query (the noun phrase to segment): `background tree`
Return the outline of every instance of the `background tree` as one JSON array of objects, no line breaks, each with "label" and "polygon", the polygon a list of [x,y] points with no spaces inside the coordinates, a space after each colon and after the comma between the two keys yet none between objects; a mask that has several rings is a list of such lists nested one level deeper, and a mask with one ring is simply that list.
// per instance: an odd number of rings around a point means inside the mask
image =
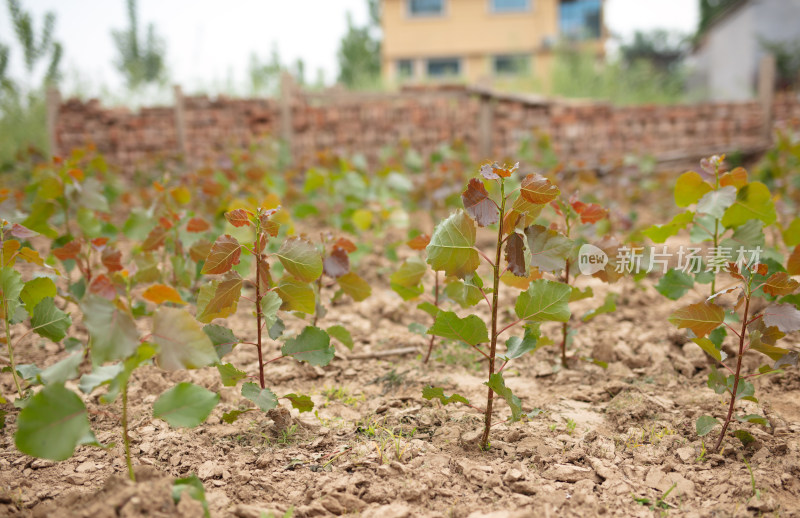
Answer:
[{"label": "background tree", "polygon": [[119,54],[119,59],[115,65],[124,76],[129,88],[134,90],[145,84],[154,83],[162,83],[165,79],[165,67],[164,56],[166,50],[164,40],[156,34],[154,24],[149,24],[144,39],[140,40],[136,0],[127,0],[129,28],[125,30],[112,30],[112,37]]},{"label": "background tree", "polygon": [[797,88],[800,83],[800,39],[781,41],[775,41],[764,39],[760,39],[760,44],[763,50],[775,57],[776,69],[776,88],[783,90]]},{"label": "background tree", "polygon": [[339,82],[350,88],[355,88],[373,85],[380,78],[380,67],[381,41],[377,35],[380,25],[379,0],[368,0],[368,7],[370,19],[366,26],[358,27],[354,24],[351,14],[347,14],[348,31],[341,41],[338,53],[339,73]]},{"label": "background tree", "polygon": [[664,72],[671,70],[680,62],[688,50],[690,41],[688,37],[682,34],[661,29],[657,29],[650,32],[636,31],[632,39],[621,44],[620,51],[625,64],[629,66],[638,61],[645,61],[651,64],[657,71]]},{"label": "background tree", "polygon": [[741,0],[700,0],[700,17],[698,31],[698,35],[702,35],[709,26],[712,21],[720,14],[735,4],[743,2]]},{"label": "background tree", "polygon": [[[37,65],[44,60],[48,60],[48,65],[45,71],[44,84],[54,83],[59,77],[59,68],[63,49],[59,42],[54,41],[53,36],[56,19],[52,11],[45,14],[41,31],[38,38],[35,31],[33,19],[30,13],[22,9],[18,0],[8,0],[7,4],[10,17],[17,41],[21,48],[26,71],[28,75],[28,82],[27,89],[33,89],[33,80]],[[0,44],[0,80],[15,88],[21,87],[18,81],[13,81],[6,75],[10,52],[10,48],[6,45]]]}]

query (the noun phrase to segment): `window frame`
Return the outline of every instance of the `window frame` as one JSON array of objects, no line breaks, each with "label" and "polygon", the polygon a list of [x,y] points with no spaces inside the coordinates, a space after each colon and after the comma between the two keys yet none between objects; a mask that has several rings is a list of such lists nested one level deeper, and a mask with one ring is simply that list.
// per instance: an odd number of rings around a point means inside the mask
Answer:
[{"label": "window frame", "polygon": [[[506,78],[523,77],[532,74],[532,55],[525,53],[509,53],[505,54],[496,54],[491,56],[491,72],[494,77]],[[498,60],[506,58],[513,60],[515,59],[524,64],[523,70],[508,72],[499,72],[497,66]]]},{"label": "window frame", "polygon": [[[424,64],[425,78],[428,79],[437,80],[458,78],[462,77],[463,71],[463,58],[456,56],[446,56],[442,57],[432,57],[426,58]],[[431,63],[436,61],[442,62],[449,61],[454,61],[457,65],[457,70],[455,74],[435,75],[431,75],[430,70]]]},{"label": "window frame", "polygon": [[580,33],[567,33],[564,29],[562,10],[566,4],[572,3],[579,4],[585,0],[573,0],[569,2],[563,2],[559,1],[558,10],[558,29],[560,37],[571,41],[589,41],[602,40],[604,36],[603,9],[603,0],[593,0],[597,2],[598,27],[592,27],[590,31],[585,31],[587,25],[582,25]]},{"label": "window frame", "polygon": [[522,8],[516,8],[498,9],[495,4],[496,0],[488,0],[488,12],[492,14],[497,14],[501,15],[506,14],[513,14],[533,12],[533,4],[535,0],[525,0],[526,6]]},{"label": "window frame", "polygon": [[[415,60],[406,58],[407,59],[395,59],[395,69],[396,77],[398,81],[407,81],[415,79]],[[407,65],[409,66],[407,75],[403,73],[403,65]]]},{"label": "window frame", "polygon": [[442,7],[439,13],[430,13],[426,12],[420,13],[415,13],[412,8],[413,0],[406,0],[406,17],[414,19],[439,18],[446,16],[448,11],[448,0],[441,0]]}]

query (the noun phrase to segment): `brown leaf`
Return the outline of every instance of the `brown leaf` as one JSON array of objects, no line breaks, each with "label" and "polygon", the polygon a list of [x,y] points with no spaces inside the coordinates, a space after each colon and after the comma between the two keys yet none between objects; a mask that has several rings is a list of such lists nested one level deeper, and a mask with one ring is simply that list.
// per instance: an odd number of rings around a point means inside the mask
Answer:
[{"label": "brown leaf", "polygon": [[241,251],[241,247],[238,241],[230,235],[225,234],[219,237],[213,245],[207,257],[201,273],[206,274],[222,274],[230,271],[233,266],[239,263]]},{"label": "brown leaf", "polygon": [[203,232],[209,229],[210,225],[205,219],[198,217],[193,217],[188,221],[187,226],[187,231],[191,233],[196,233]]},{"label": "brown leaf", "polygon": [[465,208],[467,212],[476,222],[480,226],[486,226],[499,222],[499,210],[496,204],[491,199],[481,180],[473,178],[469,182],[467,187],[461,196]]},{"label": "brown leaf", "polygon": [[560,190],[546,178],[538,174],[529,174],[523,180],[520,189],[521,196],[526,200],[534,204],[543,205],[552,201],[559,196]]},{"label": "brown leaf", "polygon": [[105,274],[101,274],[93,279],[89,286],[89,292],[100,296],[109,300],[114,300],[116,296],[116,289],[110,279]]},{"label": "brown leaf", "polygon": [[720,175],[720,187],[733,186],[738,189],[747,184],[748,180],[748,174],[746,170],[740,166],[731,171]]},{"label": "brown leaf", "polygon": [[356,252],[357,248],[356,245],[348,239],[343,237],[339,237],[333,246],[341,249],[348,253]]},{"label": "brown leaf", "polygon": [[407,242],[407,245],[414,250],[424,250],[428,245],[430,241],[430,234],[420,234]]},{"label": "brown leaf", "polygon": [[723,321],[724,317],[724,312],[723,308],[713,303],[701,302],[677,310],[668,318],[671,323],[679,328],[688,328],[694,333],[696,337],[701,338],[705,336],[720,325]]},{"label": "brown leaf", "polygon": [[797,289],[800,284],[789,276],[789,274],[785,272],[778,272],[769,277],[762,288],[765,293],[775,296],[782,295],[789,295]]},{"label": "brown leaf", "polygon": [[147,288],[142,294],[143,298],[156,304],[161,304],[165,302],[171,302],[183,305],[186,303],[175,289],[169,286],[162,284],[154,284]]},{"label": "brown leaf", "polygon": [[163,245],[165,241],[167,233],[167,229],[162,226],[157,226],[151,231],[145,240],[142,244],[142,250],[147,251],[152,251],[157,249]]},{"label": "brown leaf", "polygon": [[81,250],[81,243],[77,240],[73,240],[59,248],[52,250],[52,254],[57,258],[62,261],[72,259],[76,259],[79,254]]},{"label": "brown leaf", "polygon": [[800,275],[800,245],[796,245],[787,262],[787,272],[791,275]]},{"label": "brown leaf", "polygon": [[196,262],[204,261],[210,252],[212,245],[212,243],[205,239],[201,239],[192,245],[189,250],[189,254],[191,259]]},{"label": "brown leaf", "polygon": [[121,252],[112,248],[105,248],[102,253],[101,258],[103,265],[107,268],[109,272],[121,271],[123,267],[121,263],[122,256]]},{"label": "brown leaf", "polygon": [[225,213],[225,218],[235,227],[239,227],[248,226],[251,224],[250,219],[252,213],[244,209],[237,209]]},{"label": "brown leaf", "polygon": [[509,267],[509,269],[515,276],[522,277],[526,277],[527,275],[525,261],[525,247],[524,240],[521,235],[515,232],[508,237],[505,249],[505,257]]},{"label": "brown leaf", "polygon": [[259,289],[262,294],[267,292],[271,287],[273,283],[270,270],[270,265],[266,260],[262,260],[262,261],[258,263],[259,285]]},{"label": "brown leaf", "polygon": [[26,239],[34,237],[39,234],[19,224],[14,223],[9,231],[12,236],[22,239]]},{"label": "brown leaf", "polygon": [[337,247],[333,249],[330,255],[326,256],[323,261],[323,270],[325,274],[333,278],[337,278],[349,272],[350,268],[348,254],[342,249]]},{"label": "brown leaf", "polygon": [[235,313],[241,294],[241,290],[243,282],[242,278],[235,272],[229,272],[220,281],[215,280],[209,285],[202,287],[198,295],[197,302],[198,313],[197,319],[204,323],[208,323],[217,318],[225,318]]},{"label": "brown leaf", "polygon": [[576,201],[571,201],[571,206],[580,217],[581,223],[595,223],[607,217],[608,211],[598,204],[593,203],[587,204],[583,202],[575,200]]}]

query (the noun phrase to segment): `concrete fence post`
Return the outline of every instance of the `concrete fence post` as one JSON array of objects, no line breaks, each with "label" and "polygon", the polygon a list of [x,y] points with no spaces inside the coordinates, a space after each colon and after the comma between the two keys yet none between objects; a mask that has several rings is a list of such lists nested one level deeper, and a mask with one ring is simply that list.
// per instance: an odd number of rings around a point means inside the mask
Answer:
[{"label": "concrete fence post", "polygon": [[294,163],[293,146],[293,133],[294,129],[293,124],[292,109],[295,93],[295,84],[292,76],[287,72],[283,72],[281,76],[280,101],[280,136],[283,143],[286,147],[287,153],[291,165]]},{"label": "concrete fence post", "polygon": [[61,101],[61,96],[59,90],[55,87],[48,87],[46,93],[46,125],[47,129],[49,153],[51,158],[59,155],[59,151],[57,133],[57,129],[58,119]]},{"label": "concrete fence post", "polygon": [[759,64],[758,85],[758,96],[764,116],[764,121],[763,136],[768,147],[771,144],[774,119],[774,108],[776,73],[776,67],[775,56],[768,54],[762,57]]},{"label": "concrete fence post", "polygon": [[184,101],[181,85],[173,85],[174,99],[174,106],[175,126],[177,145],[177,150],[186,164],[189,158],[186,137],[186,127],[185,118]]}]

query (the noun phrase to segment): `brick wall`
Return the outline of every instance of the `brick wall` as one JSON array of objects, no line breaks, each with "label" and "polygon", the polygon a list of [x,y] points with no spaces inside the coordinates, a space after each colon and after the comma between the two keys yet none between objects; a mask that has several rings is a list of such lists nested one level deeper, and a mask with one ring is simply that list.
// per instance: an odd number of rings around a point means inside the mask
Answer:
[{"label": "brick wall", "polygon": [[[228,151],[271,138],[281,138],[291,143],[292,156],[298,165],[313,162],[320,152],[361,153],[375,160],[383,147],[409,144],[425,156],[444,142],[463,141],[476,159],[514,157],[521,142],[535,134],[549,134],[555,149],[563,159],[594,164],[618,160],[629,154],[647,154],[661,159],[692,158],[714,153],[761,150],[766,146],[766,116],[759,102],[665,106],[615,107],[605,103],[556,101],[461,87],[436,89],[416,89],[393,94],[359,94],[338,92],[319,94],[297,92],[282,99],[239,99],[177,96],[176,107],[143,108],[137,112],[116,108],[104,108],[96,101],[69,100],[59,106],[54,130],[59,154],[92,143],[105,154],[108,161],[126,171],[148,167],[158,160],[184,156],[191,166],[212,165],[223,159]],[[796,96],[777,95],[774,105],[775,126],[800,129],[800,102]],[[183,139],[177,127],[183,119]]]}]

